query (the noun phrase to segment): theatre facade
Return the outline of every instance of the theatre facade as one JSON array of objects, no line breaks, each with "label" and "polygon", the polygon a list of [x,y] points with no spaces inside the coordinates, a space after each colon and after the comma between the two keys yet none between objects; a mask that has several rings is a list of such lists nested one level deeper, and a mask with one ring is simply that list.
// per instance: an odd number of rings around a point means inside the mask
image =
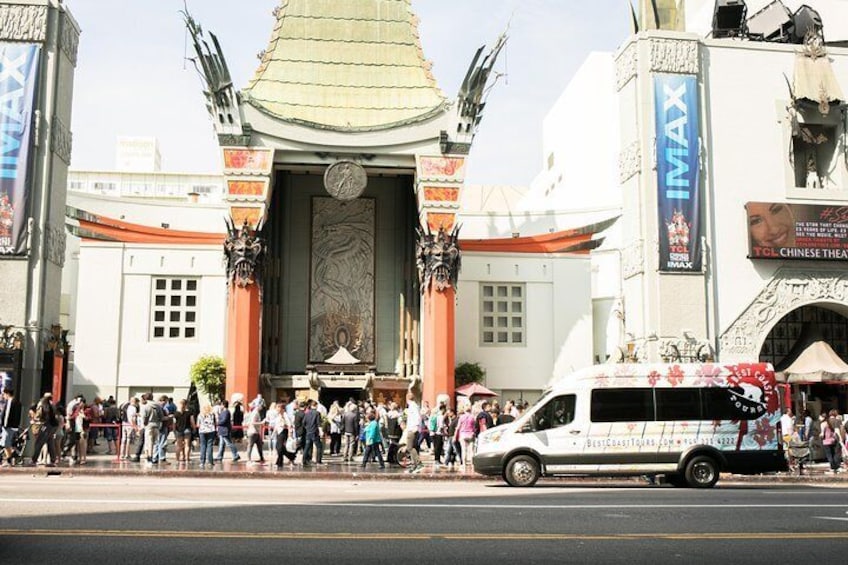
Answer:
[{"label": "theatre facade", "polygon": [[[476,219],[462,226],[467,160],[480,121],[490,74],[506,38],[470,56],[467,75],[455,99],[447,99],[437,85],[419,43],[417,21],[409,1],[314,2],[291,0],[275,9],[272,35],[251,82],[239,92],[233,86],[219,42],[185,14],[223,162],[225,189],[223,209],[182,204],[189,213],[182,215],[177,204],[157,215],[140,209],[120,213],[104,198],[81,197],[68,213],[72,229],[81,237],[75,385],[122,397],[149,388],[179,394],[187,391],[187,365],[203,352],[222,351],[227,362],[227,395],[318,396],[324,403],[353,396],[402,400],[410,390],[432,403],[441,395],[453,396],[455,367],[458,360],[487,363],[490,387],[538,395],[559,365],[592,363],[588,253],[601,242],[595,237],[615,220],[608,216],[569,226],[553,222],[541,229],[495,229]],[[107,296],[121,304],[107,333],[94,315],[97,302]],[[111,268],[98,273],[93,266],[108,255]],[[575,327],[586,331],[584,342],[572,337]],[[556,297],[570,293],[570,299],[558,305]]]},{"label": "theatre facade", "polygon": [[791,387],[795,408],[848,411],[845,381],[848,376],[848,224],[848,162],[844,87],[848,82],[848,52],[844,19],[824,19],[824,28],[810,28],[794,41],[766,41],[746,35],[698,32],[694,17],[679,31],[670,28],[635,33],[615,54],[615,94],[620,114],[619,175],[622,193],[621,281],[626,337],[619,360],[719,360],[722,364],[756,360],[772,362]]}]

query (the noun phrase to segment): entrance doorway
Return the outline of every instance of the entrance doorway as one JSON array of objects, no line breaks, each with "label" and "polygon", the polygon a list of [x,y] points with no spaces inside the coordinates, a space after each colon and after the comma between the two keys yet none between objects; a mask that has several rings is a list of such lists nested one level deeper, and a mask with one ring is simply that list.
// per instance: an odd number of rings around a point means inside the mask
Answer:
[{"label": "entrance doorway", "polygon": [[[825,342],[839,358],[848,364],[848,317],[836,309],[818,305],[808,305],[789,312],[770,331],[761,348],[759,360],[773,365],[777,371],[785,370],[814,342]],[[848,385],[833,378],[823,378],[819,377],[805,380],[791,385],[792,407],[796,415],[801,415],[806,409],[815,419],[820,413],[835,409],[842,413],[848,412]]]},{"label": "entrance doorway", "polygon": [[343,407],[352,397],[356,402],[369,399],[367,393],[364,389],[342,388],[322,388],[319,394],[319,402],[326,407],[329,408],[334,401],[338,401],[339,405]]}]

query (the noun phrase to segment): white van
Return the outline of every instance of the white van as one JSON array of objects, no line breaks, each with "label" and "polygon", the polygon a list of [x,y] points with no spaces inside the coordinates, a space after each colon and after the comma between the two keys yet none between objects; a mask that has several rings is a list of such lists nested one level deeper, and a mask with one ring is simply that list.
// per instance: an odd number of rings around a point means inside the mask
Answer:
[{"label": "white van", "polygon": [[593,366],[558,380],[527,413],[512,423],[492,428],[480,434],[473,462],[475,471],[484,475],[501,476],[512,486],[532,486],[542,476],[565,475],[662,475],[675,486],[713,487],[722,472],[745,474],[784,471],[788,468],[781,441],[779,393],[771,364],[722,365],[718,364],[620,364]]}]

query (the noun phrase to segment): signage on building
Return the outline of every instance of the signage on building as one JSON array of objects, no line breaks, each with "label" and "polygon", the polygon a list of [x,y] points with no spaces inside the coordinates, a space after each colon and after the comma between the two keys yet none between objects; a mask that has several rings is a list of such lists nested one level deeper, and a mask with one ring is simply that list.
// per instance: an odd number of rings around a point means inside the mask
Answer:
[{"label": "signage on building", "polygon": [[659,270],[675,272],[698,272],[702,271],[699,171],[699,127],[698,84],[695,76],[687,75],[657,74],[654,78],[659,232]]},{"label": "signage on building", "polygon": [[33,140],[33,106],[40,50],[39,45],[14,43],[0,43],[0,135],[2,139],[0,143],[0,255],[26,255],[28,188],[31,181],[28,177],[31,145]]},{"label": "signage on building", "polygon": [[772,202],[747,202],[746,207],[749,242],[749,258],[765,259],[848,260],[848,206],[796,204]]}]

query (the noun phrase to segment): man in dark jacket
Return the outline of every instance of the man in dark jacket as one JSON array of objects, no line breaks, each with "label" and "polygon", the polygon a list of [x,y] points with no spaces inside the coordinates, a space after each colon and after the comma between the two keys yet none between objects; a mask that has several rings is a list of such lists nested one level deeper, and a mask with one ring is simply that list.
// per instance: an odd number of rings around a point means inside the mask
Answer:
[{"label": "man in dark jacket", "polygon": [[356,455],[358,441],[360,430],[360,415],[357,405],[353,402],[349,402],[346,406],[342,424],[345,439],[344,454],[344,461],[348,462],[353,461]]},{"label": "man in dark jacket", "polygon": [[3,466],[8,466],[12,463],[11,459],[13,451],[13,447],[18,436],[22,413],[22,405],[14,396],[14,390],[6,388],[3,392],[3,396],[5,400],[5,406],[0,423],[0,445],[3,449]]},{"label": "man in dark jacket", "polygon": [[321,416],[315,405],[315,401],[310,401],[303,415],[303,426],[304,448],[302,460],[303,466],[307,466],[312,464],[312,455],[313,447],[317,445],[320,440]]}]

